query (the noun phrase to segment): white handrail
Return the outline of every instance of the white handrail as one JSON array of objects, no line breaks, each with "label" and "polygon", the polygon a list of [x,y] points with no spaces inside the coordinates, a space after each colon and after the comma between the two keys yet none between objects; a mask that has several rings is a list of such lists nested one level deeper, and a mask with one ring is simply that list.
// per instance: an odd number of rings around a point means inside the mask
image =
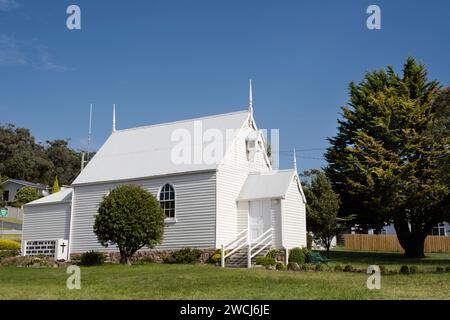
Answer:
[{"label": "white handrail", "polygon": [[[249,267],[251,267],[251,259],[268,247],[271,244],[272,240],[272,228],[269,228],[268,230],[258,237],[255,241],[261,238],[262,238],[260,241],[255,244],[252,244],[249,248]],[[254,248],[258,249],[255,253],[251,253]],[[262,245],[261,249],[259,247]]]},{"label": "white handrail", "polygon": [[267,230],[255,239],[253,240],[252,245],[258,242],[259,240],[260,242],[260,238],[262,238],[266,236],[267,234],[272,232],[272,228],[270,228]]},{"label": "white handrail", "polygon": [[[248,240],[248,229],[244,229],[237,235],[239,236],[243,234],[245,234],[243,236],[234,240],[227,245],[226,246],[222,245],[221,248],[221,266],[225,268],[225,259],[235,253],[248,243],[247,238]],[[226,250],[232,246],[233,244],[238,245],[232,249],[228,254],[225,254]]]},{"label": "white handrail", "polygon": [[[248,231],[248,229],[245,229],[243,230],[237,235],[236,239],[235,239],[229,243],[223,246],[226,248],[227,248],[231,247],[234,243],[238,242],[244,238],[244,235],[243,237],[240,237],[240,236]],[[246,234],[245,236],[246,237]]]},{"label": "white handrail", "polygon": [[[252,258],[259,254],[261,252],[268,247],[271,243],[271,242],[272,241],[268,242],[256,252],[251,255]],[[270,239],[271,241],[271,235],[269,235],[267,239],[267,240]]]},{"label": "white handrail", "polygon": [[[248,268],[251,268],[251,259],[257,255],[269,246],[272,242],[273,232],[273,228],[271,227],[251,242],[250,237],[248,229],[243,230],[239,233],[237,238],[225,246],[226,245],[221,245],[221,266],[225,268],[225,259],[234,254],[244,247],[246,245],[248,245],[247,259],[248,261]],[[232,247],[234,248],[226,254],[225,253],[227,249],[231,248]],[[252,251],[257,250],[254,252]]]},{"label": "white handrail", "polygon": [[247,244],[246,237],[242,237],[237,243],[241,242],[242,240],[243,242],[232,250],[227,254],[225,254],[225,258],[226,258],[233,254],[240,249],[245,245]]}]

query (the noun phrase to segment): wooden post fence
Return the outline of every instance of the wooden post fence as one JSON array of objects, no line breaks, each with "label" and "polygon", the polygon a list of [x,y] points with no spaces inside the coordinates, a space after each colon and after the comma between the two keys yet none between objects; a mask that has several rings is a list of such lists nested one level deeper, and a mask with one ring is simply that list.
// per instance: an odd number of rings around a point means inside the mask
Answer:
[{"label": "wooden post fence", "polygon": [[[357,234],[348,234],[344,235],[345,247],[346,250],[359,251],[374,251],[397,252],[402,252],[404,251],[399,243],[396,235],[379,235]],[[428,236],[425,241],[425,252],[450,253],[450,236]]]}]

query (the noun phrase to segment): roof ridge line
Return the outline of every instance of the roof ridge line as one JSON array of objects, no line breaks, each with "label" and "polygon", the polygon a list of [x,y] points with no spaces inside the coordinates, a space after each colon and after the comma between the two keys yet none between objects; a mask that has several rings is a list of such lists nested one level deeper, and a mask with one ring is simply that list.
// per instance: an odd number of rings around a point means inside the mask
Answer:
[{"label": "roof ridge line", "polygon": [[180,120],[165,122],[156,124],[140,126],[138,127],[129,128],[118,130],[117,130],[111,134],[113,134],[130,131],[144,129],[155,127],[168,125],[199,120],[209,119],[223,116],[236,114],[241,113],[248,113],[248,110],[239,110],[241,111],[237,111],[225,113],[206,116],[195,118]]}]

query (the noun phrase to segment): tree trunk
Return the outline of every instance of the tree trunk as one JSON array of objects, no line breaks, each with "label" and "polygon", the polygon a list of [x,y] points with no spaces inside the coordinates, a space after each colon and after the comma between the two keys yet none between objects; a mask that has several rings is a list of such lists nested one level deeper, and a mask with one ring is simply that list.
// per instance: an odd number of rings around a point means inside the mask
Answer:
[{"label": "tree trunk", "polygon": [[425,257],[424,252],[424,245],[425,239],[421,239],[413,240],[415,239],[411,239],[406,247],[404,247],[406,257],[419,258]]},{"label": "tree trunk", "polygon": [[131,263],[129,257],[126,255],[121,253],[120,263],[122,264],[131,265]]},{"label": "tree trunk", "polygon": [[424,245],[425,239],[427,235],[425,232],[411,232],[409,229],[408,223],[404,221],[396,221],[394,225],[397,235],[398,240],[405,252],[406,257],[416,258],[420,258],[424,257]]}]

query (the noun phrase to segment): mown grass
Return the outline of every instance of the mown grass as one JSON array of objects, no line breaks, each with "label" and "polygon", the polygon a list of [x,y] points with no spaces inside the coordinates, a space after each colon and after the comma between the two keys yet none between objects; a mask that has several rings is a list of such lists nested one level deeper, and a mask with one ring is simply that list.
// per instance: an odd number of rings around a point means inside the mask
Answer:
[{"label": "mown grass", "polygon": [[437,274],[429,273],[410,275],[387,275],[382,277],[380,290],[367,290],[366,283],[368,275],[361,273],[327,272],[306,272],[272,271],[261,269],[224,269],[209,265],[170,265],[149,264],[133,266],[109,265],[81,268],[81,290],[67,290],[66,285],[67,275],[64,268],[57,269],[47,268],[43,269],[23,268],[0,268],[0,299],[450,299],[450,273]]},{"label": "mown grass", "polygon": [[330,261],[329,265],[332,266],[339,264],[343,266],[349,264],[357,268],[366,268],[370,265],[382,265],[391,270],[399,270],[402,265],[415,266],[421,271],[430,272],[435,271],[437,267],[441,267],[445,268],[450,266],[450,254],[444,253],[426,253],[425,257],[420,259],[414,258],[406,258],[402,253],[384,252],[367,252],[347,251],[340,249],[342,250],[334,250],[330,252]]}]

